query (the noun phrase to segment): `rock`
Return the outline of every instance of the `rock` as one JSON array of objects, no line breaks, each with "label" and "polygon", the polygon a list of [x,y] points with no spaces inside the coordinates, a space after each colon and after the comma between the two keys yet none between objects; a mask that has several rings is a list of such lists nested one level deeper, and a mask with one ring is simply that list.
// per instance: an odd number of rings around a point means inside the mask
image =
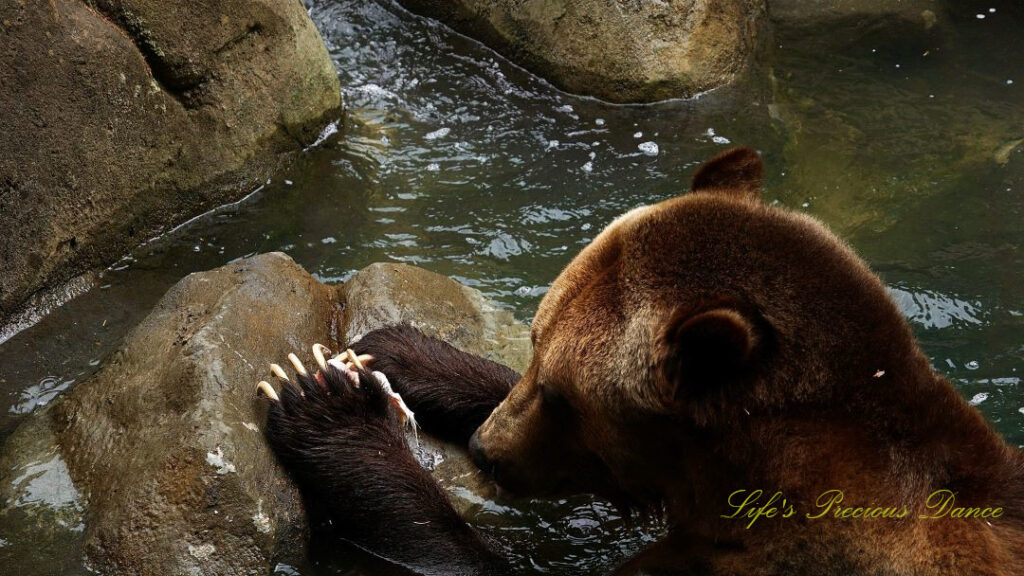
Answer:
[{"label": "rock", "polygon": [[745,69],[757,43],[758,30],[764,11],[764,0],[668,0],[653,2],[606,0],[400,0],[410,10],[440,20],[460,32],[484,42],[513,61],[538,74],[559,87],[573,93],[590,95],[612,102],[644,102],[687,97],[729,83]]},{"label": "rock", "polygon": [[343,337],[348,342],[356,340],[375,328],[407,321],[425,333],[442,339],[463,350],[506,365],[521,373],[527,368],[532,352],[527,327],[515,321],[511,313],[488,302],[478,290],[463,286],[444,276],[409,265],[394,263],[379,263],[368,265],[341,288],[345,308]]},{"label": "rock", "polygon": [[[437,274],[401,264],[373,264],[340,287],[323,286],[283,254],[273,253],[245,259],[212,271],[190,275],[177,284],[96,373],[24,423],[9,440],[0,459],[0,560],[20,566],[22,574],[69,573],[84,553],[90,567],[104,574],[267,574],[278,561],[300,564],[305,555],[305,516],[298,493],[273,458],[262,436],[266,401],[255,396],[254,383],[268,376],[266,365],[294,351],[310,363],[309,345],[320,341],[338,350],[338,341],[396,321],[409,321],[429,333],[450,336],[459,346],[523,368],[529,353],[528,329],[486,301],[479,293]],[[460,449],[421,437],[418,456],[455,496],[456,505],[465,510],[489,496],[488,489]]]},{"label": "rock", "polygon": [[264,445],[262,430],[264,408],[254,394],[254,384],[266,375],[266,362],[283,359],[289,352],[304,350],[313,342],[331,342],[337,307],[335,290],[318,283],[282,253],[259,256],[204,273],[192,274],[173,287],[149,316],[129,334],[123,347],[108,359],[96,375],[70,391],[52,408],[53,425],[60,449],[77,488],[89,503],[85,532],[87,557],[106,574],[237,574],[266,573],[277,550],[302,550],[303,513],[300,500]]},{"label": "rock", "polygon": [[326,122],[338,117],[342,100],[335,68],[303,5],[299,1],[249,0],[183,4],[153,0],[55,0],[44,2],[11,1],[0,4],[0,185],[0,225],[6,238],[0,244],[0,325],[29,299],[91,269],[107,265],[164,228],[248,193],[272,171],[282,152],[296,150],[313,142]]}]

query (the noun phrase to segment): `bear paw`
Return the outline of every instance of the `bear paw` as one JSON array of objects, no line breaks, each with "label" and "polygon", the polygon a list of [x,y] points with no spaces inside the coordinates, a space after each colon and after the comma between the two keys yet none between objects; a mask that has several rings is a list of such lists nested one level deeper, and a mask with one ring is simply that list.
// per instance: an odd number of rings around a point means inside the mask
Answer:
[{"label": "bear paw", "polygon": [[293,377],[278,364],[270,364],[270,370],[282,384],[279,392],[267,381],[258,382],[257,391],[271,400],[266,430],[270,445],[286,467],[302,475],[315,474],[318,469],[334,467],[340,462],[362,462],[398,450],[408,450],[402,428],[416,429],[415,417],[398,394],[393,391],[384,373],[368,370],[365,364],[373,359],[368,355],[357,355],[350,350],[329,359],[330,351],[322,345],[314,344],[312,351],[319,369],[311,373],[294,354],[289,354],[288,359],[294,371]]}]

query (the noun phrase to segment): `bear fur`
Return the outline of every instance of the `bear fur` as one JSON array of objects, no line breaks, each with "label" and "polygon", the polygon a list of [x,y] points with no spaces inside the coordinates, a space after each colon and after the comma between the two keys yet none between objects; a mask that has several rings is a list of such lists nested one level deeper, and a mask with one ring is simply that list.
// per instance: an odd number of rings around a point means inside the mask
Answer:
[{"label": "bear fur", "polygon": [[[813,218],[760,202],[762,163],[756,152],[741,147],[722,154],[699,168],[690,194],[631,211],[613,222],[563,270],[541,303],[532,325],[533,358],[524,376],[469,355],[402,325],[375,331],[353,345],[357,353],[373,355],[372,369],[384,372],[427,430],[467,443],[475,462],[504,488],[523,495],[599,494],[625,508],[665,511],[668,535],[617,570],[615,574],[1005,576],[1024,574],[1024,454],[1008,445],[928,362],[884,285],[850,249]],[[360,515],[360,544],[378,552],[387,548],[379,535],[391,529],[446,549],[451,573],[500,574],[506,571],[494,549],[445,511],[435,525],[414,525],[389,511],[387,502],[402,498],[404,508],[451,509],[435,491],[401,492],[394,485],[427,482],[393,438],[359,453],[338,427],[365,430],[394,424],[385,412],[299,420],[311,398],[285,397],[271,408],[269,438],[310,499],[330,504],[337,519],[348,513],[338,497],[380,503],[380,518]],[[955,506],[989,512],[989,517],[923,519],[935,493],[955,495]],[[903,512],[902,517],[860,518],[841,511],[890,507]],[[818,518],[820,498],[831,491],[842,491],[842,501]],[[315,465],[302,455],[315,452],[331,464]],[[324,484],[346,487],[327,494],[315,490]],[[443,557],[426,567],[446,574]],[[293,450],[300,437],[316,446]],[[738,504],[761,493],[749,507]],[[750,512],[765,504],[751,523]]]}]

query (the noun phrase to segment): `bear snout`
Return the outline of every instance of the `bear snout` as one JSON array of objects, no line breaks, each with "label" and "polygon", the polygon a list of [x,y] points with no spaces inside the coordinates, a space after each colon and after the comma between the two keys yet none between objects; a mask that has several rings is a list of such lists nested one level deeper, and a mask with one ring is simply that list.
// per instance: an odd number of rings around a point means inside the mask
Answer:
[{"label": "bear snout", "polygon": [[487,457],[479,437],[480,436],[479,429],[470,437],[468,448],[470,457],[475,465],[481,470],[489,474],[493,474],[494,470],[494,463]]}]

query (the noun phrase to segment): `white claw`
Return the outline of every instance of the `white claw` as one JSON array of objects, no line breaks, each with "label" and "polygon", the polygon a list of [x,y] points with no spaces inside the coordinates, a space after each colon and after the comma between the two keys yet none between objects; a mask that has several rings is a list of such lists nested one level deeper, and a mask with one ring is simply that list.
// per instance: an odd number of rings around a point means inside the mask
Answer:
[{"label": "white claw", "polygon": [[261,392],[265,395],[271,400],[275,401],[279,401],[279,396],[273,388],[268,382],[264,381],[260,381],[257,385],[257,393]]},{"label": "white claw", "polygon": [[351,349],[347,349],[346,352],[352,364],[359,370],[365,370],[365,367],[361,358]]},{"label": "white claw", "polygon": [[317,343],[312,346],[312,351],[315,359],[321,371],[326,371],[327,365],[325,358],[325,354],[330,355],[330,350],[321,344]]},{"label": "white claw", "polygon": [[271,363],[270,368],[271,372],[278,378],[285,382],[289,382],[290,380],[285,372],[281,367],[281,366],[275,363]]},{"label": "white claw", "polygon": [[359,368],[365,368],[365,364],[373,361],[374,357],[369,354],[356,355],[352,350],[347,349],[334,356],[328,363],[333,363],[337,366],[343,365],[352,370]]},{"label": "white claw", "polygon": [[327,361],[327,363],[341,372],[349,381],[353,387],[358,388],[360,387],[359,376],[350,365],[347,360],[347,352],[344,352]]},{"label": "white claw", "polygon": [[408,425],[411,429],[418,445],[418,427],[414,414],[406,404],[401,396],[393,390],[388,379],[382,372],[376,371],[371,373],[377,380],[384,391],[391,399],[392,403],[399,412],[399,419],[402,425]]},{"label": "white claw", "polygon": [[302,376],[308,376],[308,372],[302,363],[294,353],[291,353],[288,355],[288,359],[297,373]]}]

